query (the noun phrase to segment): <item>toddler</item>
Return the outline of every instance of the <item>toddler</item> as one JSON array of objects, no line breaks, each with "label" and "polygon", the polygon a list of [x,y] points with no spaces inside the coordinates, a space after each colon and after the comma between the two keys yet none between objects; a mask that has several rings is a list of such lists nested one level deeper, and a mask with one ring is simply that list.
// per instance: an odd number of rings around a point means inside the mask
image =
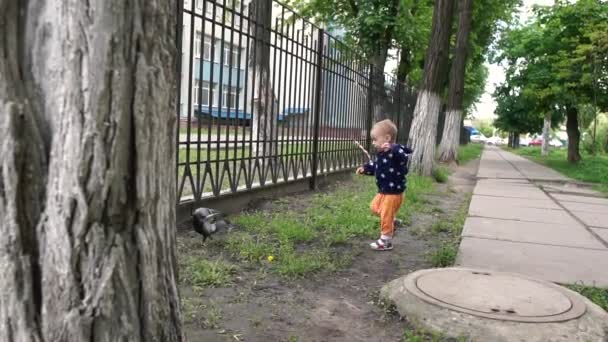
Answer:
[{"label": "toddler", "polygon": [[381,226],[381,235],[378,240],[370,244],[371,249],[383,251],[392,249],[392,239],[394,232],[395,218],[404,198],[403,194],[406,188],[406,182],[408,155],[413,152],[410,148],[395,143],[397,133],[397,129],[394,123],[390,120],[383,120],[375,124],[372,129],[371,134],[372,143],[378,152],[375,161],[371,160],[363,166],[356,170],[356,174],[375,175],[378,188],[378,193],[373,200],[371,204],[371,209],[374,214],[380,216]]}]

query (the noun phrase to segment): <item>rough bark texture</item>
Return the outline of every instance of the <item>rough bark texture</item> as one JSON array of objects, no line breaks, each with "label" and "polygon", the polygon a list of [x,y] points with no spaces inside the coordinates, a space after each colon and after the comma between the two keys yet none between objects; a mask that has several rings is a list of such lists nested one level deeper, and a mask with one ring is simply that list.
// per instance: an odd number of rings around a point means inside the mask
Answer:
[{"label": "rough bark texture", "polygon": [[450,72],[450,79],[448,97],[448,106],[446,112],[445,123],[442,137],[439,149],[439,160],[443,162],[452,162],[457,161],[460,136],[460,122],[463,115],[463,107],[464,85],[465,76],[468,53],[468,39],[471,27],[473,0],[459,0],[459,23],[456,44],[453,55],[454,55]]},{"label": "rough bark texture", "polygon": [[136,1],[22,1],[0,0],[0,167],[0,270],[0,341],[181,341],[175,253],[175,213],[176,55],[176,2],[160,0]]},{"label": "rough bark texture", "polygon": [[567,117],[567,121],[566,126],[568,138],[568,161],[571,163],[577,163],[581,160],[580,151],[579,153],[580,134],[578,122],[578,112],[575,106],[570,106],[566,108]]},{"label": "rough bark texture", "polygon": [[545,113],[544,118],[543,130],[542,133],[543,139],[541,151],[541,155],[544,156],[548,156],[549,154],[549,143],[550,138],[549,133],[550,135],[551,121],[551,113]]},{"label": "rough bark texture", "polygon": [[460,122],[463,115],[463,110],[448,109],[446,112],[445,122],[441,141],[439,149],[439,160],[443,162],[455,162],[458,158],[458,150],[460,139]]},{"label": "rough bark texture", "polygon": [[409,140],[410,144],[414,151],[410,164],[413,171],[423,175],[431,175],[435,154],[435,144],[437,124],[440,107],[440,98],[439,94],[446,75],[445,70],[447,66],[449,51],[449,41],[451,33],[453,12],[453,0],[436,0],[434,7],[431,42],[426,53],[423,84],[419,92]]},{"label": "rough bark texture", "polygon": [[[370,62],[373,66],[370,73],[370,78],[372,82],[372,99],[373,117],[376,122],[388,118],[387,109],[387,96],[385,88],[385,75],[384,71],[388,54],[394,34],[395,28],[395,20],[391,20],[387,25],[383,32],[380,33],[377,38],[376,44],[370,57]],[[392,13],[397,14],[399,10],[399,0],[392,0],[389,4],[389,12]]]},{"label": "rough bark texture", "polygon": [[253,0],[250,4],[250,17],[252,20],[250,27],[250,32],[252,39],[250,46],[249,65],[250,74],[248,78],[253,90],[253,111],[252,133],[255,140],[259,140],[261,142],[253,146],[253,152],[260,156],[271,156],[276,154],[276,147],[277,143],[275,134],[279,109],[279,105],[273,90],[270,78],[270,58],[272,14],[272,0]]},{"label": "rough bark texture", "polygon": [[372,106],[374,121],[377,122],[387,118],[387,114],[385,110],[386,99],[384,70],[388,51],[388,44],[383,44],[375,55],[371,56],[370,60],[372,67],[370,73],[370,77],[372,88]]}]

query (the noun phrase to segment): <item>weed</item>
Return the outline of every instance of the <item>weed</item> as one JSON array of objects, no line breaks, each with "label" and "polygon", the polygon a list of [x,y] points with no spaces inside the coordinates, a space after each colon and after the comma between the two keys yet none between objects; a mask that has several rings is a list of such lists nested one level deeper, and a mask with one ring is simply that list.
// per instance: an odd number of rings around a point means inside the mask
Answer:
[{"label": "weed", "polygon": [[441,221],[437,221],[432,225],[431,230],[434,234],[445,233],[451,231],[452,227],[452,223],[448,221],[444,220],[439,220]]},{"label": "weed", "polygon": [[575,291],[586,297],[590,300],[597,305],[601,307],[608,312],[608,289],[600,288],[591,286],[587,286],[579,283],[580,284],[575,284],[567,285],[567,287],[574,291]]},{"label": "weed", "polygon": [[429,260],[434,267],[445,267],[452,266],[456,259],[458,249],[457,244],[452,243],[448,242],[444,242],[439,248],[432,252],[429,256]]},{"label": "weed", "polygon": [[192,257],[186,264],[184,277],[188,283],[196,287],[218,287],[230,284],[233,276],[236,272],[236,267],[221,260],[210,261]]},{"label": "weed", "polygon": [[262,235],[253,235],[243,232],[237,232],[230,235],[227,240],[227,249],[234,255],[241,260],[249,262],[258,262],[273,254],[274,248],[273,246],[267,237]]},{"label": "weed", "polygon": [[480,158],[482,152],[484,148],[484,144],[474,144],[470,143],[465,145],[460,145],[458,153],[458,160],[461,165],[465,164],[472,160]]},{"label": "weed", "polygon": [[211,303],[211,306],[207,311],[208,314],[203,323],[204,326],[209,329],[216,329],[220,327],[220,324],[223,318],[221,309],[214,303]]},{"label": "weed", "polygon": [[435,166],[433,170],[432,171],[432,175],[435,180],[439,183],[445,183],[448,181],[451,170],[448,168],[444,166]]}]

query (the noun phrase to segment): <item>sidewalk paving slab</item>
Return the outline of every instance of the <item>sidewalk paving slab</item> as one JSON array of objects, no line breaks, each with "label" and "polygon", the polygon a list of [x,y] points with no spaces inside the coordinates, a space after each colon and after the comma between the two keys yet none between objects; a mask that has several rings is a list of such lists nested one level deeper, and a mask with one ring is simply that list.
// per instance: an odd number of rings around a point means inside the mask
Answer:
[{"label": "sidewalk paving slab", "polygon": [[469,216],[476,216],[489,218],[504,219],[522,221],[548,223],[559,225],[567,225],[573,227],[579,227],[580,225],[575,219],[563,210],[543,209],[519,207],[513,207],[489,205],[484,205],[481,209],[480,206],[469,209]]},{"label": "sidewalk paving slab", "polygon": [[[579,194],[547,193],[537,186],[543,184],[552,189],[569,188],[569,179],[555,171],[508,152],[489,146],[482,154],[477,184],[474,190],[457,259],[458,265],[475,268],[485,268],[491,270],[520,273],[541,279],[562,283],[582,282],[586,284],[608,287],[608,199],[599,198],[600,194],[586,189]],[[578,189],[572,184],[572,190]]]},{"label": "sidewalk paving slab", "polygon": [[580,219],[586,224],[593,227],[600,228],[608,228],[608,213],[602,213],[604,214],[591,212],[575,211],[571,212]]},{"label": "sidewalk paving slab", "polygon": [[[554,198],[561,202],[563,201],[581,203],[587,203],[591,204],[602,205],[608,207],[608,202],[608,198],[604,198],[587,196],[579,196],[567,194],[551,194]],[[606,209],[608,212],[608,208]]]},{"label": "sidewalk paving slab", "polygon": [[596,228],[591,228],[595,233],[599,235],[602,239],[603,240],[607,243],[608,243],[608,229]]},{"label": "sidewalk paving slab", "polygon": [[593,213],[604,214],[608,213],[608,206],[601,205],[588,203],[573,202],[565,201],[560,201],[558,202],[567,209],[571,211],[584,212]]},{"label": "sidewalk paving slab", "polygon": [[547,199],[547,195],[540,190],[536,188],[514,187],[507,187],[503,188],[495,186],[479,185],[475,187],[473,194],[478,195],[489,195],[501,197],[519,198],[538,199]]},{"label": "sidewalk paving slab", "polygon": [[549,223],[537,223],[495,219],[474,217],[470,217],[466,219],[462,235],[464,237],[472,237],[489,239],[515,241],[551,245],[570,247],[604,249],[605,246],[581,226],[576,227],[565,225],[557,225]]},{"label": "sidewalk paving slab", "polygon": [[593,285],[603,287],[608,287],[608,250],[587,249],[495,240],[464,237],[461,243],[457,264],[467,267],[487,269],[496,271],[515,272],[533,277],[563,284],[582,282],[587,285]]},{"label": "sidewalk paving slab", "polygon": [[476,195],[471,200],[470,208],[474,208],[474,210],[481,210],[488,206],[503,206],[509,208],[517,208],[521,207],[526,208],[549,209],[558,210],[563,210],[560,206],[550,199],[538,199],[520,198],[500,197],[496,196]]}]

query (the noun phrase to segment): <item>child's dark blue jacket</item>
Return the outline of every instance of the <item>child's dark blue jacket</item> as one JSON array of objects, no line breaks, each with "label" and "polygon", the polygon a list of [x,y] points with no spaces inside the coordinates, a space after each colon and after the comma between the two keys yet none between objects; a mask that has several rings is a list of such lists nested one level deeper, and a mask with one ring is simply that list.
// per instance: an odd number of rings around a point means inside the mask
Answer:
[{"label": "child's dark blue jacket", "polygon": [[406,188],[406,176],[408,172],[407,164],[409,156],[413,151],[409,148],[399,144],[393,144],[387,152],[382,151],[378,152],[375,161],[370,161],[363,166],[365,175],[375,175],[379,193],[386,194],[400,194],[404,192]]}]

